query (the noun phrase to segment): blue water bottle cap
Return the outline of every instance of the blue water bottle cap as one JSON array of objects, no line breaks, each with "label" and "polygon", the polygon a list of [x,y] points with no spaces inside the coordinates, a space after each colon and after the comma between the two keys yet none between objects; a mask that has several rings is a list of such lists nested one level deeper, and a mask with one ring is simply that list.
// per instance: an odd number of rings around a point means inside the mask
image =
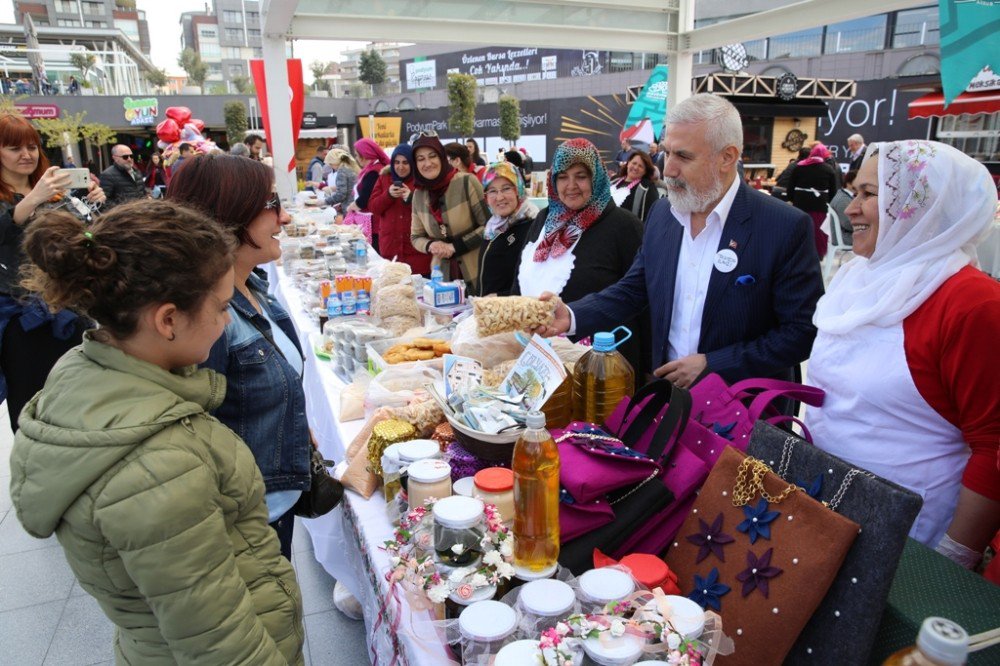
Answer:
[{"label": "blue water bottle cap", "polygon": [[609,332],[599,332],[594,335],[592,348],[596,351],[605,352],[612,351],[615,346],[615,339],[613,334]]},{"label": "blue water bottle cap", "polygon": [[[612,351],[631,337],[633,333],[626,327],[620,326],[609,332],[599,332],[594,335],[592,347],[595,351],[604,352],[608,352]],[[625,334],[621,339],[616,341],[616,333],[623,330]]]}]

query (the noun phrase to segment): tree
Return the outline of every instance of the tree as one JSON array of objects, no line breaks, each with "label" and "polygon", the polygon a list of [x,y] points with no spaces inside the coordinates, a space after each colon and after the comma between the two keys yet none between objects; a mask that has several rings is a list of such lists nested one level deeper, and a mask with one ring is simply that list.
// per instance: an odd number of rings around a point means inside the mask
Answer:
[{"label": "tree", "polygon": [[208,72],[208,66],[202,60],[200,54],[190,48],[185,48],[179,56],[177,63],[187,73],[188,79],[194,86],[203,86]]},{"label": "tree", "polygon": [[247,109],[244,103],[240,101],[229,101],[224,106],[224,114],[226,129],[227,141],[231,147],[234,143],[243,141],[248,128]]},{"label": "tree", "polygon": [[154,68],[145,75],[150,84],[156,87],[161,87],[166,86],[168,82],[168,78],[164,70],[158,68]]},{"label": "tree", "polygon": [[85,123],[87,112],[83,111],[73,114],[63,111],[61,117],[52,119],[35,119],[31,121],[38,131],[48,148],[64,148],[81,141],[88,141],[93,145],[99,146],[117,143],[116,132],[107,125],[100,123]]},{"label": "tree", "polygon": [[87,51],[75,51],[70,54],[70,61],[72,65],[80,71],[82,79],[86,79],[89,72],[97,63],[97,59],[94,53]]},{"label": "tree", "polygon": [[240,75],[232,79],[232,83],[239,94],[255,94],[256,90],[254,85],[250,78],[244,75]]},{"label": "tree", "polygon": [[500,128],[500,137],[504,140],[508,141],[512,145],[519,139],[521,134],[520,113],[520,103],[517,97],[509,95],[501,95],[498,101]]},{"label": "tree", "polygon": [[326,73],[328,67],[327,63],[319,61],[313,61],[309,66],[309,67],[314,79],[314,90],[325,90],[329,91],[329,87],[328,82],[323,80],[322,78]]},{"label": "tree", "polygon": [[471,75],[451,73],[448,77],[448,98],[451,112],[448,123],[449,130],[461,137],[471,137],[474,133],[477,85],[475,77]]},{"label": "tree", "polygon": [[363,52],[360,57],[359,68],[359,79],[372,87],[372,94],[374,95],[375,86],[383,83],[386,79],[386,73],[387,67],[385,62],[378,52],[373,49]]},{"label": "tree", "polygon": [[217,82],[210,85],[207,94],[214,95],[225,95],[229,93],[229,90],[225,84],[221,82]]}]

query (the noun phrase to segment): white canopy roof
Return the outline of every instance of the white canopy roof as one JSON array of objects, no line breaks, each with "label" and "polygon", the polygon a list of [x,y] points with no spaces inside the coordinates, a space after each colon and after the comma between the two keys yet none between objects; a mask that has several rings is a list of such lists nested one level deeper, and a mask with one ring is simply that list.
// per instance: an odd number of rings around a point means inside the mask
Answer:
[{"label": "white canopy roof", "polygon": [[[668,54],[670,105],[690,95],[691,55],[697,51],[926,4],[928,0],[885,0],[874,4],[869,0],[807,0],[694,30],[695,0],[490,0],[486,2],[455,0],[261,0],[261,14],[266,76],[269,90],[287,88],[284,42],[288,39],[321,39],[342,38],[404,42],[478,42],[489,45],[564,48],[592,48]],[[276,164],[286,163],[293,153],[289,112],[285,104],[269,104]],[[293,192],[294,180],[282,183],[279,176],[279,187],[283,195]]]}]

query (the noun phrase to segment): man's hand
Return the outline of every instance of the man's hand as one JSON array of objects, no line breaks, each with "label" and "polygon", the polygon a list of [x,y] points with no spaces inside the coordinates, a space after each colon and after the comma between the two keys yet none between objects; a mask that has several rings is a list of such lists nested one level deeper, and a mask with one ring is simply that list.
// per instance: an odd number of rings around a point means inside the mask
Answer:
[{"label": "man's hand", "polygon": [[548,326],[537,326],[532,329],[531,333],[540,335],[544,337],[552,337],[558,335],[565,334],[569,329],[571,321],[569,309],[558,296],[551,292],[543,292],[538,299],[542,301],[554,301],[556,305],[554,313],[554,321]]},{"label": "man's hand", "polygon": [[707,367],[707,357],[703,354],[694,354],[668,363],[658,368],[653,372],[656,377],[664,378],[681,388],[689,388]]}]

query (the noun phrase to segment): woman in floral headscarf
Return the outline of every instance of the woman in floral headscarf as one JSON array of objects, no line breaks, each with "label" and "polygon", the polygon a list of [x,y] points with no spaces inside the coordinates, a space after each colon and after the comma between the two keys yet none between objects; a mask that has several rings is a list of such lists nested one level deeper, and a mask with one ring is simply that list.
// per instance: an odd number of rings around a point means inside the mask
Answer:
[{"label": "woman in floral headscarf", "polygon": [[528,200],[523,178],[519,169],[509,162],[494,163],[486,172],[483,182],[487,204],[493,214],[486,223],[483,248],[480,253],[479,268],[480,283],[478,292],[480,296],[492,294],[508,295],[511,290],[518,258],[532,223],[539,212],[538,208]]},{"label": "woman in floral headscarf", "polygon": [[948,145],[926,141],[906,141],[872,145],[854,183],[858,192],[845,211],[853,227],[853,251],[858,256],[839,270],[819,303],[813,320],[818,329],[808,369],[809,382],[827,391],[822,409],[808,409],[806,418],[816,444],[839,457],[919,493],[925,501],[909,535],[971,569],[977,564],[988,541],[1000,528],[1000,472],[996,466],[1000,434],[1000,369],[995,344],[1000,335],[1000,284],[977,269],[975,245],[991,226],[997,203],[996,189],[985,166]]},{"label": "woman in floral headscarf", "polygon": [[[609,179],[596,147],[586,139],[578,138],[564,142],[555,152],[549,177],[549,206],[538,215],[528,232],[520,258],[513,292],[536,297],[547,291],[559,295],[565,302],[573,302],[615,283],[627,273],[642,243],[642,228],[639,219],[632,213],[615,205],[612,199]],[[640,385],[647,365],[640,351],[640,344],[648,339],[648,313],[636,313],[636,318],[622,323],[633,331],[633,338],[619,349],[633,365]]]}]

